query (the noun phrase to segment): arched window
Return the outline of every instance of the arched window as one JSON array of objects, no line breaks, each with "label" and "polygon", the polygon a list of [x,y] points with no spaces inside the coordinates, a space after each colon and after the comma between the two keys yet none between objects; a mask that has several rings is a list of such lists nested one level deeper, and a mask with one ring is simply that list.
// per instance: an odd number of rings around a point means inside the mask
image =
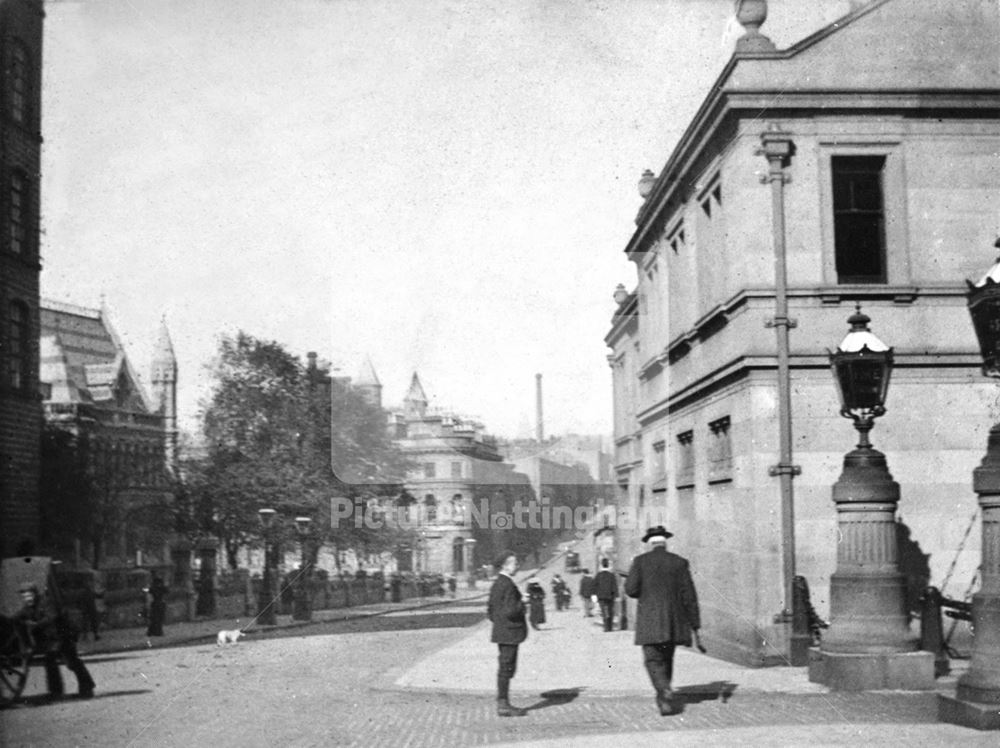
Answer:
[{"label": "arched window", "polygon": [[29,385],[31,368],[30,354],[31,348],[30,319],[27,305],[18,301],[10,303],[8,310],[8,354],[6,384],[13,390],[25,390]]},{"label": "arched window", "polygon": [[426,518],[428,522],[435,522],[437,518],[437,502],[436,497],[432,494],[427,494],[425,497]]},{"label": "arched window", "polygon": [[464,552],[465,540],[460,537],[453,539],[452,556],[452,570],[455,572],[464,572]]},{"label": "arched window", "polygon": [[8,96],[8,113],[11,119],[15,122],[26,125],[30,123],[31,113],[30,107],[31,101],[31,66],[30,53],[24,43],[17,39],[11,39],[8,48],[8,53],[6,63],[6,72]]},{"label": "arched window", "polygon": [[29,191],[28,179],[22,171],[13,171],[10,175],[8,203],[8,244],[10,251],[16,254],[24,254],[27,250],[27,232],[26,228]]}]

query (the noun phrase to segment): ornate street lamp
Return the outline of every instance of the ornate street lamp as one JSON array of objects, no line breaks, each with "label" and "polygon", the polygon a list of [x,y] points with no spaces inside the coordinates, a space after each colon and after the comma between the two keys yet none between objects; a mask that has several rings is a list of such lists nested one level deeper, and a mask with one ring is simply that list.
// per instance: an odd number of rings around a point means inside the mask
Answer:
[{"label": "ornate street lamp", "polygon": [[638,191],[641,197],[645,200],[652,192],[657,180],[656,176],[650,169],[645,169],[638,183]]},{"label": "ornate street lamp", "polygon": [[846,418],[851,418],[860,435],[859,448],[871,446],[867,438],[875,419],[885,413],[885,404],[893,361],[893,351],[869,330],[870,317],[862,313],[859,304],[855,313],[848,318],[850,330],[836,351],[830,353],[830,363],[841,404],[840,414]]},{"label": "ornate street lamp", "polygon": [[[981,514],[981,587],[972,600],[973,647],[968,671],[959,678],[955,697],[941,696],[939,700],[939,720],[982,729],[1000,730],[1000,422],[990,429],[986,454],[978,467],[973,470],[973,490],[977,493]],[[1000,379],[1000,258],[977,283],[969,282],[968,307],[983,359],[982,373],[986,376]],[[994,245],[1000,249],[1000,238]]]},{"label": "ornate street lamp", "polygon": [[261,590],[258,602],[258,609],[257,622],[261,625],[276,625],[275,596],[273,586],[274,547],[273,536],[274,525],[277,512],[270,508],[263,508],[258,511],[258,516],[262,529],[262,534],[264,542],[264,565]]},{"label": "ornate street lamp", "polygon": [[876,337],[867,326],[871,319],[858,308],[848,320],[851,328],[837,350],[830,353],[830,362],[841,403],[840,414],[852,420],[861,437],[856,448],[845,455],[842,474],[832,488],[838,523],[837,568],[830,581],[830,627],[821,640],[819,656],[809,659],[809,678],[837,690],[867,690],[893,688],[927,689],[933,686],[933,653],[917,651],[918,639],[910,634],[905,602],[905,576],[899,570],[895,514],[901,492],[888,470],[885,455],[871,447],[868,436],[876,417],[883,416],[893,360],[892,349]]},{"label": "ornate street lamp", "polygon": [[293,619],[305,621],[311,620],[312,616],[309,583],[311,575],[310,563],[308,556],[308,543],[311,532],[312,518],[305,516],[299,516],[294,519],[296,531],[300,541],[301,551],[301,562],[295,590],[293,613]]}]

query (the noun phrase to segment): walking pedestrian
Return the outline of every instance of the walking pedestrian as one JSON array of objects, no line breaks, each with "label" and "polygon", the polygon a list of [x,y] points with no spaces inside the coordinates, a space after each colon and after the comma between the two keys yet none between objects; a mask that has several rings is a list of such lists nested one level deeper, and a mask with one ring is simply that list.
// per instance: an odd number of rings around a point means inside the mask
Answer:
[{"label": "walking pedestrian", "polygon": [[597,598],[605,632],[613,631],[614,605],[618,595],[618,584],[616,575],[610,569],[609,559],[604,558],[601,563],[602,568],[597,574],[594,581],[595,594]]},{"label": "walking pedestrian", "polygon": [[544,606],[545,592],[537,577],[532,577],[529,581],[527,587],[527,591],[529,603],[529,622],[533,629],[539,630],[539,625],[546,622]]},{"label": "walking pedestrian", "polygon": [[673,535],[662,526],[649,528],[642,540],[650,545],[651,550],[636,557],[626,579],[625,591],[628,596],[638,599],[635,644],[642,646],[644,663],[656,694],[656,703],[662,716],[674,713],[672,684],[674,652],[677,645],[692,646],[692,633],[697,640],[700,627],[700,615],[696,592],[690,573],[688,560],[666,551],[666,540]]},{"label": "walking pedestrian", "polygon": [[590,574],[589,568],[583,568],[579,588],[579,593],[583,602],[583,612],[585,617],[592,617],[593,613],[594,579]]},{"label": "walking pedestrian", "polygon": [[570,594],[566,583],[559,574],[555,574],[552,581],[552,589],[556,604],[556,610],[559,611],[569,608],[569,600]]},{"label": "walking pedestrian", "polygon": [[491,588],[487,611],[488,618],[492,623],[491,642],[498,644],[497,707],[497,712],[500,717],[525,716],[526,710],[514,707],[509,703],[509,688],[516,671],[519,644],[527,638],[527,626],[522,596],[513,579],[518,567],[518,560],[514,552],[506,552],[497,558],[494,565],[499,573]]},{"label": "walking pedestrian", "polygon": [[60,656],[76,677],[80,698],[92,698],[96,686],[88,670],[78,655],[76,647],[76,632],[63,612],[55,612],[43,599],[37,586],[25,582],[19,588],[21,607],[16,617],[27,629],[34,644],[35,651],[43,653],[48,694],[53,697],[61,697],[64,693],[64,686],[59,664]]},{"label": "walking pedestrian", "polygon": [[147,631],[147,636],[164,636],[163,627],[166,611],[166,597],[169,590],[162,578],[154,574],[148,592],[151,599],[150,606],[149,621]]}]

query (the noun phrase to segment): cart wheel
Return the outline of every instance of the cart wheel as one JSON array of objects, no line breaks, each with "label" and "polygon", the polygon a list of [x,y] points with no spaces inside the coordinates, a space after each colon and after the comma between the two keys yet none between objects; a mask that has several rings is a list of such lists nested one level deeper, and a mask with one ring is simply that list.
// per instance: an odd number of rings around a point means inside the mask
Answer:
[{"label": "cart wheel", "polygon": [[26,683],[32,655],[32,649],[26,635],[20,626],[4,621],[0,627],[0,703],[7,704],[16,700],[20,697]]}]

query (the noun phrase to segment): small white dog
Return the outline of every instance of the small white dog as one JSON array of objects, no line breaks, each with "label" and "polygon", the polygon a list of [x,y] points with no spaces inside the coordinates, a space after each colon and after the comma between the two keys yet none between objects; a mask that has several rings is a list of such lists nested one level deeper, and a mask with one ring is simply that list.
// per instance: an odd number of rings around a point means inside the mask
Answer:
[{"label": "small white dog", "polygon": [[245,635],[244,631],[240,629],[236,629],[234,630],[222,630],[218,632],[217,639],[217,646],[223,646],[230,643],[234,644],[237,643],[240,637]]}]

